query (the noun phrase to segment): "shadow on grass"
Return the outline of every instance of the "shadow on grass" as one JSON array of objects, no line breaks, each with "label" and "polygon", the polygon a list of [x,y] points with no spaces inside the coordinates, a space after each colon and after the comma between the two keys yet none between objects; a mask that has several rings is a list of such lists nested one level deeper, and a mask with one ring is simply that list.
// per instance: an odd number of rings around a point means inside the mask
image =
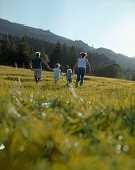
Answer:
[{"label": "shadow on grass", "polygon": [[19,74],[14,73],[16,74],[10,73],[6,74],[8,73],[0,73],[0,75],[5,76],[15,76],[28,77],[32,77],[34,75],[21,74],[17,73]]},{"label": "shadow on grass", "polygon": [[[7,80],[18,81],[19,78],[21,82],[32,82],[33,81],[34,83],[34,77],[27,78],[23,78],[19,76],[15,77],[6,77],[3,79]],[[53,80],[49,79],[51,80],[44,78],[43,78],[39,81],[42,82],[49,82]]]},{"label": "shadow on grass", "polygon": [[34,83],[33,85],[29,84],[30,85],[26,84],[23,84],[22,86],[27,89],[30,89],[35,90],[37,88],[43,91],[49,90],[50,91],[55,91],[67,88],[67,86],[65,85],[56,85],[52,83],[40,84],[40,81],[38,84]]},{"label": "shadow on grass", "polygon": [[43,88],[41,89],[43,90],[47,90],[45,89],[56,91],[54,90],[58,90],[66,88],[66,86],[64,85],[58,85],[51,83],[53,84],[51,84],[47,83],[49,84],[45,84],[39,87]]},{"label": "shadow on grass", "polygon": [[5,80],[18,81],[20,79],[21,82],[31,82],[35,80],[31,79],[22,79],[19,77],[6,77]]},{"label": "shadow on grass", "polygon": [[84,80],[91,80],[91,78],[85,77],[84,76]]}]

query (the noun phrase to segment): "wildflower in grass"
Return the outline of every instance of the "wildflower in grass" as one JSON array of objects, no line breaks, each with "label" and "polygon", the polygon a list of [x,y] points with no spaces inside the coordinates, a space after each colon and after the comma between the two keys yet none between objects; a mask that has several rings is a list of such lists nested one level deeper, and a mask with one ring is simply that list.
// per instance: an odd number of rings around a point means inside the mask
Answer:
[{"label": "wildflower in grass", "polygon": [[22,152],[24,151],[24,146],[22,144],[19,148],[19,151]]},{"label": "wildflower in grass", "polygon": [[1,144],[0,146],[0,150],[3,150],[5,148],[4,144]]},{"label": "wildflower in grass", "polygon": [[129,148],[129,146],[128,145],[124,145],[123,150],[125,151],[123,152],[128,152]]},{"label": "wildflower in grass", "polygon": [[117,145],[116,146],[116,150],[115,150],[117,154],[120,154],[121,152],[121,145],[119,144]]},{"label": "wildflower in grass", "polygon": [[123,139],[123,136],[119,135],[121,136],[118,136],[118,139],[121,140]]}]

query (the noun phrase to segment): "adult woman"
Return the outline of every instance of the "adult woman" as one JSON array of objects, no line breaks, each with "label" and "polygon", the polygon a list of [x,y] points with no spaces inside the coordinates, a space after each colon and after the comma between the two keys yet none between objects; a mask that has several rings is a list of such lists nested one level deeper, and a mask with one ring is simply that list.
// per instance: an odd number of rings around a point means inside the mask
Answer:
[{"label": "adult woman", "polygon": [[80,80],[80,87],[83,83],[83,81],[86,70],[86,64],[88,64],[88,65],[91,73],[91,67],[89,61],[86,59],[87,53],[83,52],[80,53],[80,59],[79,57],[74,67],[73,72],[74,74],[76,67],[78,67],[77,70],[77,74],[76,87],[78,87],[78,84]]}]

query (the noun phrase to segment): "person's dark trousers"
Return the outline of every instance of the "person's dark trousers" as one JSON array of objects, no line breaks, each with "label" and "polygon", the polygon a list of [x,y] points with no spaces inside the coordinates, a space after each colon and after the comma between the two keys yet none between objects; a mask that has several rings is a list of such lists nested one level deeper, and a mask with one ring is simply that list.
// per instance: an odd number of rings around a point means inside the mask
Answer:
[{"label": "person's dark trousers", "polygon": [[78,82],[80,81],[80,87],[83,83],[83,81],[85,73],[85,68],[78,68],[77,70],[77,74],[76,87],[78,86]]}]

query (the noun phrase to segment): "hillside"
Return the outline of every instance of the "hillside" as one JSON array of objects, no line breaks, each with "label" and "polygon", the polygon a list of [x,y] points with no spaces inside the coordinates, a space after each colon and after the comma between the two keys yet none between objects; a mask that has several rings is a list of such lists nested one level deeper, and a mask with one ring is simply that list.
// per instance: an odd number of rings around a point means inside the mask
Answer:
[{"label": "hillside", "polygon": [[[8,65],[13,66],[15,62],[16,64],[17,62],[18,66],[22,67],[22,61],[21,57],[24,58],[25,63],[25,67],[27,65],[27,61],[31,60],[29,59],[34,56],[34,51],[42,51],[43,48],[45,52],[48,56],[50,60],[51,58],[51,57],[56,47],[57,47],[59,52],[55,53],[55,58],[57,57],[58,59],[61,58],[61,60],[54,61],[56,62],[60,62],[62,65],[62,71],[66,71],[67,67],[68,64],[70,68],[73,68],[77,57],[79,56],[80,52],[83,49],[79,48],[69,47],[65,45],[57,43],[56,44],[52,42],[44,40],[44,39],[35,38],[28,36],[21,37],[10,34],[2,33],[0,33],[0,48],[1,46],[0,55],[0,65]],[[94,68],[98,66],[102,63],[107,64],[109,64],[113,63],[113,60],[112,60],[103,54],[92,53],[88,53],[88,55],[87,57],[92,64],[93,69]],[[26,60],[25,56],[29,56],[28,59],[29,60]],[[52,65],[53,60],[48,63]],[[24,45],[21,46],[19,45],[20,43]],[[63,53],[62,54],[62,55],[59,54]],[[22,51],[23,53],[20,52]],[[8,48],[8,52],[7,50]],[[27,52],[26,50],[27,48]]]},{"label": "hillside", "polygon": [[111,50],[110,49],[102,48],[98,48],[94,50],[96,51],[95,52],[99,54],[104,54],[110,58],[111,59],[116,61],[116,63],[120,64],[123,68],[128,69],[129,68],[135,70],[135,58],[131,57],[133,58],[125,56],[121,54],[115,53]]},{"label": "hillside", "polygon": [[134,158],[135,154],[135,143],[134,139],[135,133],[135,125],[134,121],[135,113],[135,103],[134,99],[135,93],[135,84],[134,82],[115,79],[111,79],[87,76],[85,78],[84,85],[74,90],[76,75],[73,76],[73,87],[65,87],[66,82],[64,78],[61,78],[58,84],[54,84],[53,76],[53,72],[43,72],[42,79],[37,86],[35,85],[32,71],[27,69],[21,69],[10,67],[0,66],[0,141],[0,158],[1,170],[10,169],[23,169],[30,170],[37,169],[56,170],[61,169],[66,170],[71,169],[86,170],[93,169],[102,170],[100,169],[123,170],[134,170],[135,164]]},{"label": "hillside", "polygon": [[24,36],[26,34],[36,38],[38,38],[46,40],[53,42],[59,42],[63,44],[66,43],[66,45],[71,46],[76,46],[80,48],[80,47],[85,49],[87,51],[92,51],[95,49],[93,48],[88,46],[87,44],[80,40],[73,41],[64,37],[57,35],[53,33],[48,30],[44,30],[36,28],[31,28],[33,27],[26,26],[22,24],[13,23],[6,20],[0,19],[0,32],[6,33],[10,33],[18,36]]},{"label": "hillside", "polygon": [[15,35],[18,36],[23,36],[26,34],[33,37],[44,40],[56,43],[57,42],[59,42],[63,44],[66,43],[67,46],[73,46],[71,45],[78,47],[78,48],[82,48],[87,52],[91,51],[93,53],[103,54],[110,58],[111,60],[115,60],[115,62],[119,64],[125,69],[130,69],[134,70],[135,68],[135,58],[133,58],[126,56],[122,54],[115,53],[111,50],[103,48],[100,48],[96,49],[92,47],[88,46],[89,45],[80,40],[76,40],[74,41],[61,36],[57,35],[53,33],[48,30],[44,30],[27,26],[26,26],[22,24],[13,23],[6,20],[0,19],[0,32],[6,33],[10,33]]}]

